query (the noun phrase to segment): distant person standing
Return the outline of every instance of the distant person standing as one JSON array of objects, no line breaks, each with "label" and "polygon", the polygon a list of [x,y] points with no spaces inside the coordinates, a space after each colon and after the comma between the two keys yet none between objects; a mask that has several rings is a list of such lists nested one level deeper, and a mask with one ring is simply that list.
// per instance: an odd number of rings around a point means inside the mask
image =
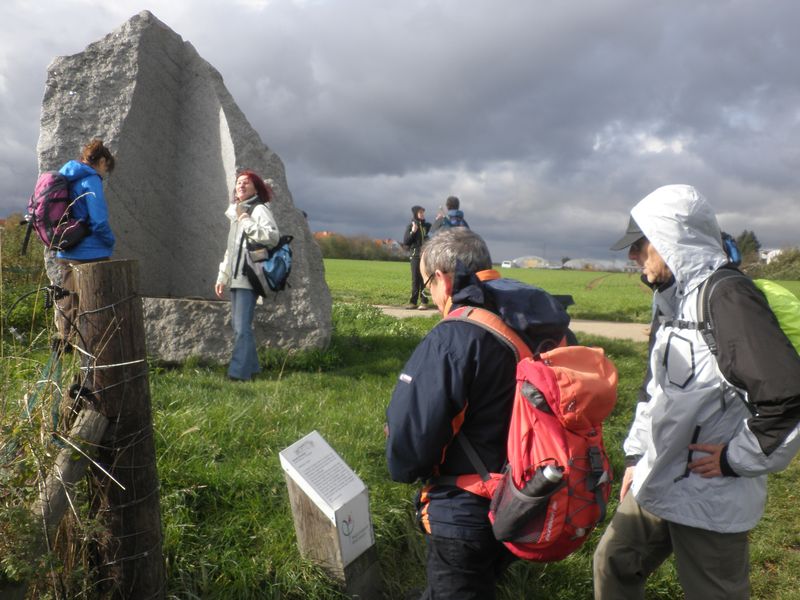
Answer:
[{"label": "distant person standing", "polygon": [[[103,189],[103,179],[114,169],[115,159],[101,139],[93,139],[83,147],[79,160],[71,160],[64,164],[58,172],[69,180],[70,198],[75,198],[71,209],[72,217],[88,225],[88,234],[77,244],[67,250],[60,250],[56,253],[55,262],[57,273],[51,279],[64,290],[65,294],[56,300],[56,324],[61,342],[66,348],[77,313],[77,292],[72,269],[72,265],[106,260],[111,257],[115,244],[115,237],[108,222],[108,210]],[[45,260],[46,266],[49,258],[46,254]],[[48,267],[48,274],[52,274],[52,269]]]},{"label": "distant person standing", "polygon": [[463,227],[470,228],[467,222],[464,218],[464,213],[460,209],[460,202],[458,197],[454,196],[449,196],[445,201],[446,214],[440,210],[431,229],[431,235],[435,235],[440,229],[445,229],[455,227]]},{"label": "distant person standing", "polygon": [[425,219],[425,209],[420,206],[412,206],[412,222],[406,227],[403,244],[409,250],[410,256],[411,280],[411,294],[407,308],[411,309],[428,310],[428,299],[424,292],[424,284],[420,270],[421,247],[427,239],[431,226]]}]

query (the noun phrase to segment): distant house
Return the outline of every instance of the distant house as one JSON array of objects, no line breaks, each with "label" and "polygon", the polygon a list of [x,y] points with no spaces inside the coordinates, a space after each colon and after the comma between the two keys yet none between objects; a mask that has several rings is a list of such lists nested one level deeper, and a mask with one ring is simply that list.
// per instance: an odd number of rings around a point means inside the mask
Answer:
[{"label": "distant house", "polygon": [[612,272],[635,272],[639,270],[638,266],[631,261],[616,259],[612,260],[602,259],[597,259],[579,258],[566,261],[562,267],[565,269],[595,271]]},{"label": "distant house", "polygon": [[525,256],[517,258],[512,261],[516,267],[533,269],[538,268],[548,268],[549,262],[544,258],[536,256]]},{"label": "distant house", "polygon": [[377,245],[386,247],[393,250],[400,249],[402,244],[393,239],[378,239],[374,240]]},{"label": "distant house", "polygon": [[761,249],[759,252],[759,257],[762,262],[766,262],[768,264],[783,253],[783,249]]}]

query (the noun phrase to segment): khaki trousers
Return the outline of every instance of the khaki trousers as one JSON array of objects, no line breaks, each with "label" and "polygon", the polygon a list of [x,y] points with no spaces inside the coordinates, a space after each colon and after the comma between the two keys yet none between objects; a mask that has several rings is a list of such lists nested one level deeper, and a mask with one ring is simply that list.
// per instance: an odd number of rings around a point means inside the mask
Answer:
[{"label": "khaki trousers", "polygon": [[646,579],[674,552],[679,580],[687,600],[744,600],[750,597],[748,532],[725,534],[678,524],[663,520],[640,507],[631,492],[626,495],[602,537],[594,555],[594,586],[595,600],[623,600],[644,599]]}]

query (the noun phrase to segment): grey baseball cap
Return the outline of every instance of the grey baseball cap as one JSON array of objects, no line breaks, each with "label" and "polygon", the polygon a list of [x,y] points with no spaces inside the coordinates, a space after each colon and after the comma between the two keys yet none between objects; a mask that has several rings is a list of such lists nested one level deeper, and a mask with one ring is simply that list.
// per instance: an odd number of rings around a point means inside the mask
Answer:
[{"label": "grey baseball cap", "polygon": [[632,217],[630,217],[626,232],[615,244],[610,247],[611,250],[617,251],[627,248],[640,239],[646,236]]}]

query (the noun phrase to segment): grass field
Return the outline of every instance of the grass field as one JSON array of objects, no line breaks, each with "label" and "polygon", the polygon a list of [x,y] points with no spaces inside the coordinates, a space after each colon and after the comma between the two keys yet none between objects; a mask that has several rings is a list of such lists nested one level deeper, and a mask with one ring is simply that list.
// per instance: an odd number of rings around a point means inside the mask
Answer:
[{"label": "grass field", "polygon": [[[403,599],[408,590],[424,586],[423,539],[412,522],[414,486],[389,482],[384,455],[383,416],[401,366],[434,322],[429,317],[396,321],[362,301],[402,305],[407,292],[408,264],[343,261],[326,261],[326,272],[334,298],[334,334],[329,350],[300,353],[268,352],[261,355],[268,368],[256,381],[237,385],[226,380],[224,367],[204,367],[191,360],[179,368],[150,367],[150,380],[160,480],[168,599],[335,599],[343,596],[318,568],[299,557],[278,451],[316,428],[367,484],[387,599]],[[796,513],[800,472],[796,463],[771,479],[767,514],[751,536],[753,598],[800,599],[800,516]],[[562,562],[544,565],[519,562],[511,567],[498,595],[503,600],[526,598],[581,600],[591,598],[591,555],[598,531],[583,549]],[[20,414],[23,394],[46,358],[41,341],[33,348],[19,346],[13,340],[3,342],[0,382],[0,424],[4,435],[20,435],[32,444],[44,440],[51,407],[43,402],[23,427],[9,427]],[[573,293],[578,304],[569,311],[576,317],[584,304],[601,313],[604,303],[620,306],[603,314],[631,316],[646,297],[634,276],[514,270],[509,274],[535,277],[533,282],[555,293]],[[606,443],[616,472],[622,472],[621,442],[629,424],[645,365],[646,345],[586,337],[581,342],[604,346],[620,371],[619,403],[605,428]],[[19,503],[32,493],[0,467],[0,576],[15,567],[8,533],[18,532]],[[648,598],[666,600],[681,597],[672,566],[669,562],[648,583]],[[44,577],[36,589],[47,599],[52,579]],[[607,286],[608,300],[595,302],[593,294]],[[79,597],[82,591],[78,581],[66,597]]]},{"label": "grass field", "polygon": [[[569,310],[573,318],[599,320],[636,322],[649,323],[652,291],[640,281],[638,273],[608,273],[602,272],[534,269],[505,269],[497,267],[501,274],[542,288],[553,294],[570,294],[576,302]],[[336,259],[325,259],[326,277],[335,300],[346,302],[361,302],[369,304],[402,305],[407,303],[410,292],[410,271],[408,263],[390,262],[378,262]],[[779,282],[796,294],[800,296],[800,281]]]}]

